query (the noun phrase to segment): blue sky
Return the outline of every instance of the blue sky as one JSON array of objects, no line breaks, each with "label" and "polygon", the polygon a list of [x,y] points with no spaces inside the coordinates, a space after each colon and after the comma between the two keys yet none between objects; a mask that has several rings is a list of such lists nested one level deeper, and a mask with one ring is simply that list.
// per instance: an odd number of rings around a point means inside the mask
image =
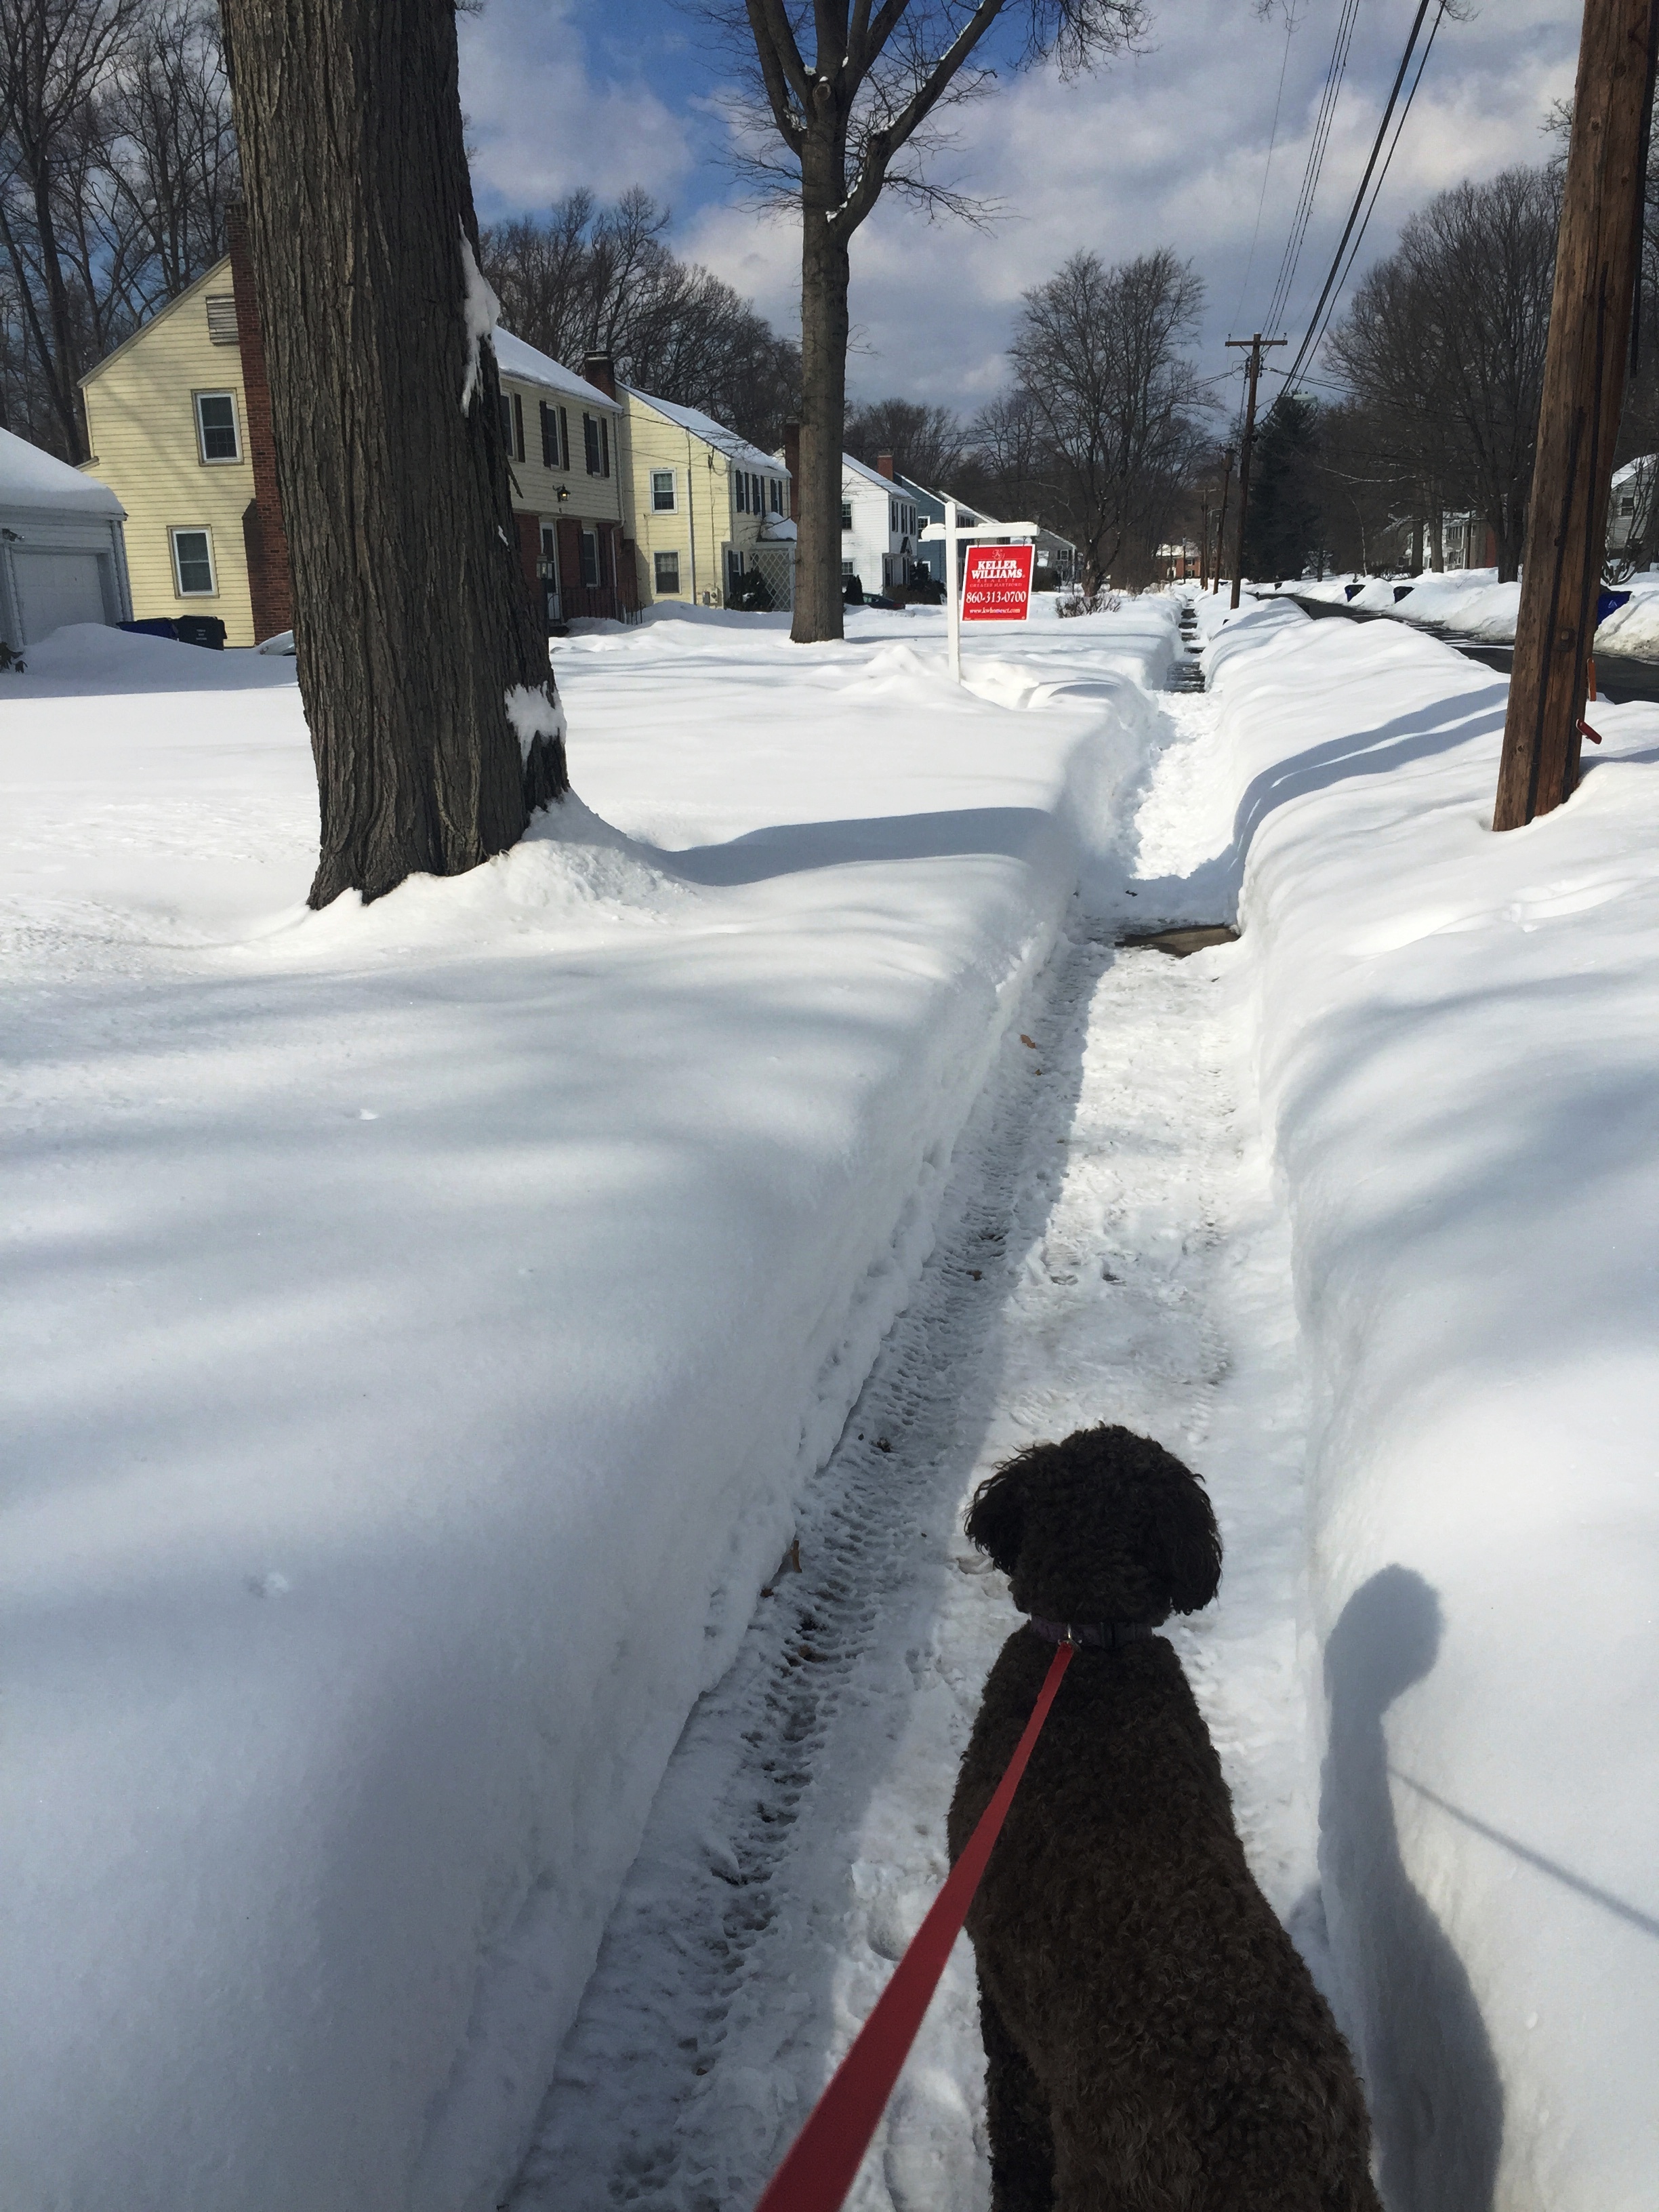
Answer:
[{"label": "blue sky", "polygon": [[[963,111],[950,173],[1004,210],[988,232],[884,204],[854,243],[852,391],[941,401],[970,412],[1000,387],[1019,294],[1082,246],[1115,261],[1166,243],[1192,260],[1205,280],[1208,301],[1200,349],[1206,368],[1226,366],[1223,338],[1265,313],[1297,197],[1340,0],[1300,0],[1288,43],[1283,12],[1261,17],[1249,0],[1155,0],[1148,51],[1066,84],[1050,69],[1006,78],[992,98]],[[746,203],[723,159],[726,130],[716,104],[726,71],[693,19],[665,0],[487,0],[482,15],[462,21],[463,87],[481,216],[535,210],[580,182],[605,195],[641,182],[673,208],[675,247],[718,270],[784,329],[798,321],[798,233]],[[1365,259],[1389,248],[1402,218],[1437,189],[1548,151],[1539,127],[1552,100],[1571,90],[1580,10],[1553,0],[1487,0],[1471,21],[1444,22],[1368,239]],[[1357,32],[1287,322],[1294,333],[1312,303],[1367,155],[1414,9],[1413,0],[1361,0]]]}]

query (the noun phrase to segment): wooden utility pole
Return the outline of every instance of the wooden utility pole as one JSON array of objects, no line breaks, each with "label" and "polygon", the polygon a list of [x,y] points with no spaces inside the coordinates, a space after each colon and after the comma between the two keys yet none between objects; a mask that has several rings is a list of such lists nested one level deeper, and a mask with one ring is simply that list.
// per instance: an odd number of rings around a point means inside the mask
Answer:
[{"label": "wooden utility pole", "polygon": [[1230,605],[1234,611],[1239,607],[1257,394],[1262,350],[1286,344],[1285,338],[1264,340],[1259,332],[1248,340],[1226,341],[1227,347],[1249,350],[1249,393],[1240,461],[1240,491],[1237,556]]},{"label": "wooden utility pole", "polygon": [[1231,447],[1223,448],[1223,470],[1220,506],[1216,535],[1215,565],[1211,590],[1218,593],[1221,566],[1223,562],[1227,505],[1233,464],[1233,453]]},{"label": "wooden utility pole", "polygon": [[1577,787],[1588,670],[1603,560],[1607,499],[1630,344],[1652,98],[1659,0],[1586,0],[1564,195],[1534,468],[1525,540],[1520,603],[1493,829],[1516,828],[1563,804]]}]

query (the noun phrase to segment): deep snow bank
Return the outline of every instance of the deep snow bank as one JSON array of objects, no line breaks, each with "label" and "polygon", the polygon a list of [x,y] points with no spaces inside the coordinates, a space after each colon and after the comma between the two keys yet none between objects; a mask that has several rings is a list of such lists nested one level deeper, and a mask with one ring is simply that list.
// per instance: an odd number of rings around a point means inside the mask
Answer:
[{"label": "deep snow bank", "polygon": [[973,641],[966,696],[944,680],[942,629],[898,618],[843,651],[805,652],[767,626],[666,623],[578,640],[558,655],[578,788],[614,829],[573,805],[490,867],[307,915],[315,799],[290,664],[70,640],[4,694],[5,1236],[7,1489],[0,1571],[9,1635],[0,1917],[0,2200],[9,2212],[368,2212],[492,2205],[520,2149],[672,1743],[696,1693],[721,1671],[925,1249],[951,1145],[1085,862],[1108,870],[1157,722],[1137,676],[1168,662],[1173,607]]},{"label": "deep snow bank", "polygon": [[1659,712],[1604,707],[1607,747],[1567,808],[1517,834],[1489,830],[1505,686],[1446,647],[1395,626],[1322,623],[1269,605],[1231,624],[1207,649],[1221,722],[1206,781],[1212,848],[1246,862],[1241,914],[1258,978],[1263,1095],[1292,1207],[1297,1285],[1318,1416],[1311,1455],[1313,1597],[1329,1717],[1322,1808],[1324,1897],[1334,1954],[1346,1979],[1395,2212],[1634,2212],[1652,2203],[1659,2157],[1652,2076],[1659,2043]]}]

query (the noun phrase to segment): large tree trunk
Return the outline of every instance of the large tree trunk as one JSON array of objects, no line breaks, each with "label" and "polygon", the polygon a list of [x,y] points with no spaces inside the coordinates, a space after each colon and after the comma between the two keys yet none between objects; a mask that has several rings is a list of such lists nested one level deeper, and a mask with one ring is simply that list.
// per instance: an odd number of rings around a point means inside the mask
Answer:
[{"label": "large tree trunk", "polygon": [[297,669],[319,781],[322,846],[310,903],[320,907],[349,888],[373,900],[416,872],[458,874],[514,844],[532,809],[567,790],[562,732],[541,629],[519,568],[491,346],[479,340],[488,295],[476,273],[477,227],[463,143],[453,0],[224,0],[250,246],[270,386],[277,482],[292,561]]},{"label": "large tree trunk", "polygon": [[846,244],[832,234],[827,210],[840,195],[828,173],[837,157],[810,142],[803,164],[802,397],[797,559],[792,636],[798,643],[841,640],[844,635],[841,522],[842,446],[844,434],[850,259]]}]

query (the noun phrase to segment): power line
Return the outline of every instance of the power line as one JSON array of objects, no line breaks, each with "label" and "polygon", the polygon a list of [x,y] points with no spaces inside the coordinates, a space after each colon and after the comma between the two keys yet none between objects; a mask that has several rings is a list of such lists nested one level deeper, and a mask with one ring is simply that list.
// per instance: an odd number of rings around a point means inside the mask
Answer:
[{"label": "power line", "polygon": [[1259,196],[1257,214],[1240,292],[1232,322],[1240,323],[1257,247],[1279,122],[1291,40],[1297,24],[1293,3],[1286,9],[1286,35],[1261,189]]},{"label": "power line", "polygon": [[1394,134],[1364,217],[1326,310],[1324,320],[1310,346],[1304,345],[1305,359],[1315,358],[1353,270],[1420,82],[1438,29],[1444,18],[1447,0],[1440,0],[1412,83],[1396,123]]},{"label": "power line", "polygon": [[[1285,392],[1292,391],[1310,358],[1316,330],[1334,289],[1352,234],[1360,215],[1430,4],[1430,0],[1420,1],[1364,171],[1320,295],[1308,324],[1307,332],[1286,378]],[[1443,13],[1446,0],[1439,0]]]},{"label": "power line", "polygon": [[1358,15],[1358,0],[1343,0],[1332,53],[1311,138],[1303,179],[1268,311],[1262,327],[1277,327],[1294,282],[1321,177]]}]

